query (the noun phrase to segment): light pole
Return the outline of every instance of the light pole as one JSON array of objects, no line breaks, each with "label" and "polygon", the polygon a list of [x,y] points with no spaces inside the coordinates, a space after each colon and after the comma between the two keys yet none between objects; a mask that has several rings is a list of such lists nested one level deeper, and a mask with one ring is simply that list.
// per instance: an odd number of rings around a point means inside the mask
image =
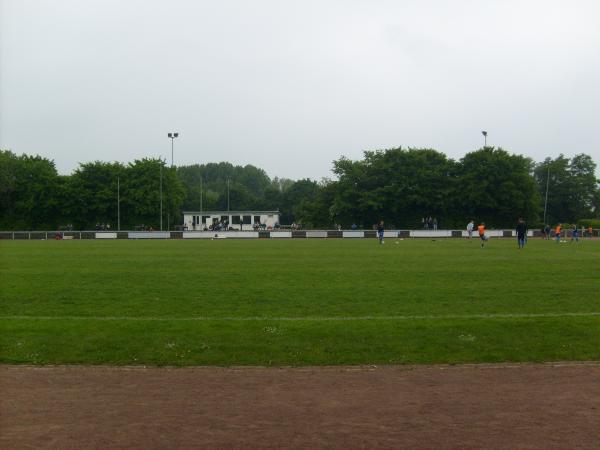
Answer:
[{"label": "light pole", "polygon": [[120,231],[120,178],[118,175],[117,180],[117,200],[118,212],[117,210],[118,216],[118,226],[117,230]]},{"label": "light pole", "polygon": [[546,225],[546,217],[547,209],[548,195],[549,183],[550,169],[550,165],[548,165],[547,177],[546,190],[545,195],[544,214],[544,218],[543,220],[544,224],[544,228]]},{"label": "light pole", "polygon": [[177,132],[171,132],[169,133],[168,134],[168,139],[169,137],[172,141],[172,156],[171,167],[173,167],[174,162],[173,153],[174,155],[173,150],[174,144],[173,144],[175,137],[176,139],[179,135],[179,133]]},{"label": "light pole", "polygon": [[484,148],[487,147],[487,131],[483,131],[481,132],[484,137]]},{"label": "light pole", "polygon": [[231,179],[227,178],[227,210],[229,213],[230,209],[230,180]]},{"label": "light pole", "polygon": [[162,170],[163,162],[161,158],[160,160],[160,189],[159,187],[160,193],[160,229],[162,232],[163,228],[163,223],[162,225],[163,217],[163,196],[162,191],[163,179]]}]

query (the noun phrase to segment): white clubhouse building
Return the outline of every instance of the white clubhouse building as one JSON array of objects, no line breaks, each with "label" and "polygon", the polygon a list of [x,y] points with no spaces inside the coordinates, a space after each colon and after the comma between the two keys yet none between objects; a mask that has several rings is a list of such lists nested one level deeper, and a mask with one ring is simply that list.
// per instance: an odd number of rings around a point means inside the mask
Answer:
[{"label": "white clubhouse building", "polygon": [[273,229],[279,222],[280,215],[279,211],[183,211],[184,222],[183,225],[185,230],[190,231],[199,231],[211,229],[221,223],[226,222],[232,229],[250,231],[256,228]]}]

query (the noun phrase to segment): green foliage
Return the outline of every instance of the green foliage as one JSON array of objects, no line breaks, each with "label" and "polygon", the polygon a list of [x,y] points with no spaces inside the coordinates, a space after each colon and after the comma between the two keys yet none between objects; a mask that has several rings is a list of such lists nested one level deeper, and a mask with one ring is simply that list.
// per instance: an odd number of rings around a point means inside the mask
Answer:
[{"label": "green foliage", "polygon": [[185,192],[183,203],[183,210],[211,210],[227,210],[227,197],[229,184],[229,210],[247,210],[264,208],[264,199],[271,185],[271,181],[264,171],[251,165],[241,166],[234,166],[229,163],[222,162],[199,165],[184,166],[177,168],[177,173],[183,184]]},{"label": "green foliage", "polygon": [[399,148],[364,152],[363,159],[356,161],[343,157],[333,162],[333,172],[338,179],[318,182],[308,179],[269,178],[265,171],[252,165],[236,166],[225,162],[169,168],[159,159],[140,159],[126,165],[97,161],[80,165],[71,176],[58,176],[53,162],[39,156],[15,155],[9,151],[0,151],[0,229],[39,229],[71,224],[76,228],[92,228],[97,224],[110,224],[113,230],[117,224],[117,185],[120,180],[120,204],[121,230],[143,224],[157,229],[160,225],[160,186],[162,178],[163,229],[181,223],[181,211],[218,210],[280,210],[282,224],[300,223],[306,228],[329,228],[339,224],[346,228],[354,224],[367,229],[380,220],[385,220],[387,228],[419,228],[423,217],[436,218],[440,228],[463,228],[468,218],[486,222],[490,228],[512,227],[520,215],[533,226],[542,222],[546,185],[550,173],[546,223],[574,223],[581,217],[600,217],[600,185],[595,176],[596,165],[589,155],[579,154],[570,159],[560,156],[535,165],[529,158],[490,147],[468,153],[458,162],[433,149]]},{"label": "green foliage", "polygon": [[209,164],[178,167],[177,172],[185,187],[184,210],[228,210],[227,192],[229,183],[229,210],[279,210],[281,214],[281,223],[306,222],[307,210],[318,189],[318,183],[307,179],[298,181],[275,177],[272,181],[264,171],[251,165],[241,166],[234,166],[228,163]]},{"label": "green foliage", "polygon": [[334,162],[334,172],[339,178],[332,207],[336,220],[345,226],[355,223],[368,227],[382,219],[390,226],[412,228],[420,226],[422,217],[435,217],[444,227],[463,226],[468,218],[473,217],[498,227],[512,226],[519,215],[533,221],[537,219],[540,199],[536,184],[531,175],[533,164],[531,160],[522,156],[510,154],[503,150],[488,147],[468,154],[458,163],[449,159],[443,154],[431,149],[394,149],[365,153],[364,160],[355,162],[344,158]]},{"label": "green foliage", "polygon": [[555,159],[548,158],[536,166],[534,174],[538,184],[538,190],[544,199],[547,186],[548,188],[547,217],[546,223],[566,222],[574,222],[583,217],[591,217],[599,212],[598,208],[600,197],[599,180],[596,179],[595,173],[596,165],[590,156],[585,154],[579,154],[570,159],[561,154]]},{"label": "green foliage", "polygon": [[[117,225],[117,184],[120,177],[126,180],[124,167],[118,163],[106,163],[98,161],[83,164],[67,179],[66,186],[65,206],[66,214],[76,229],[94,229],[96,223],[110,224]],[[126,194],[124,188],[122,193]]]},{"label": "green foliage", "polygon": [[586,228],[591,227],[596,231],[600,230],[600,219],[580,219],[577,223],[579,227],[584,227]]},{"label": "green foliage", "polygon": [[518,217],[522,217],[533,223],[537,221],[540,209],[540,198],[538,188],[531,174],[533,170],[533,162],[528,158],[518,155],[512,155],[502,149],[495,149],[491,147],[487,147],[480,150],[469,153],[461,159],[458,171],[456,199],[457,203],[457,210],[462,212],[463,217],[472,217],[479,221],[485,221],[488,226],[499,228],[512,226]]},{"label": "green foliage", "polygon": [[57,173],[53,162],[41,157],[24,155],[18,156],[9,151],[0,151],[0,225],[5,229],[42,229],[55,226],[60,220],[60,205],[64,187],[62,182]]},{"label": "green foliage", "polygon": [[306,223],[311,214],[311,207],[315,200],[319,190],[319,186],[317,182],[309,179],[305,179],[290,183],[281,195],[281,222],[285,224],[298,223],[302,224]]},{"label": "green foliage", "polygon": [[333,208],[336,220],[347,227],[353,223],[367,227],[381,219],[398,227],[412,227],[420,223],[420,218],[427,215],[447,216],[449,209],[449,201],[454,181],[455,163],[443,154],[431,149],[407,149],[398,148],[382,151],[369,151],[364,153],[364,160],[355,162],[344,158],[334,162],[333,172],[339,177]]},{"label": "green foliage", "polygon": [[157,159],[141,159],[129,164],[126,170],[125,178],[122,182],[122,193],[121,198],[122,216],[126,220],[121,224],[129,227],[138,224],[150,225],[156,229],[160,227],[161,182],[162,178],[163,228],[166,228],[167,223],[180,223],[180,211],[184,196],[184,188],[174,168],[167,167],[164,161]]}]

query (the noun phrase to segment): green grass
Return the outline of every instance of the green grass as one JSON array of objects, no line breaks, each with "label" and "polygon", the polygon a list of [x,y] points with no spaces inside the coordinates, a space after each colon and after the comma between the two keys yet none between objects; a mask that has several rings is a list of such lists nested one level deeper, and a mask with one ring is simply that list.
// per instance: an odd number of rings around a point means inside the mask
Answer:
[{"label": "green grass", "polygon": [[270,240],[168,241],[0,241],[0,362],[45,364],[76,363],[94,364],[219,365],[272,365],[495,362],[600,359],[600,241],[586,241],[571,245],[531,239],[524,251],[519,251],[513,239],[493,239],[481,250],[478,241],[454,240],[388,240],[380,247],[375,240]]}]

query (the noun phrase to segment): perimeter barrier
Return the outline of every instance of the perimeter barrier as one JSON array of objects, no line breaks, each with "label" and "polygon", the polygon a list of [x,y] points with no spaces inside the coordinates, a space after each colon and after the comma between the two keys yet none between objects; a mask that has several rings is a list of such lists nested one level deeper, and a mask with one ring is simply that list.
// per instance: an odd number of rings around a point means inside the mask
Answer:
[{"label": "perimeter barrier", "polygon": [[[376,230],[291,230],[231,231],[93,231],[86,230],[78,231],[61,231],[49,230],[47,231],[0,231],[0,239],[9,240],[46,240],[59,239],[72,240],[95,239],[104,240],[127,239],[210,239],[350,239],[377,238]],[[468,238],[468,232],[464,230],[385,230],[384,238],[392,239],[425,238],[431,239]],[[487,230],[485,235],[495,238],[516,238],[515,230],[507,230]],[[542,237],[540,230],[528,230],[528,237]],[[594,237],[598,237],[600,230],[595,230]],[[473,238],[478,237],[477,232],[473,231]],[[579,239],[584,239],[590,237],[586,234]],[[570,237],[568,229],[565,237]]]}]

